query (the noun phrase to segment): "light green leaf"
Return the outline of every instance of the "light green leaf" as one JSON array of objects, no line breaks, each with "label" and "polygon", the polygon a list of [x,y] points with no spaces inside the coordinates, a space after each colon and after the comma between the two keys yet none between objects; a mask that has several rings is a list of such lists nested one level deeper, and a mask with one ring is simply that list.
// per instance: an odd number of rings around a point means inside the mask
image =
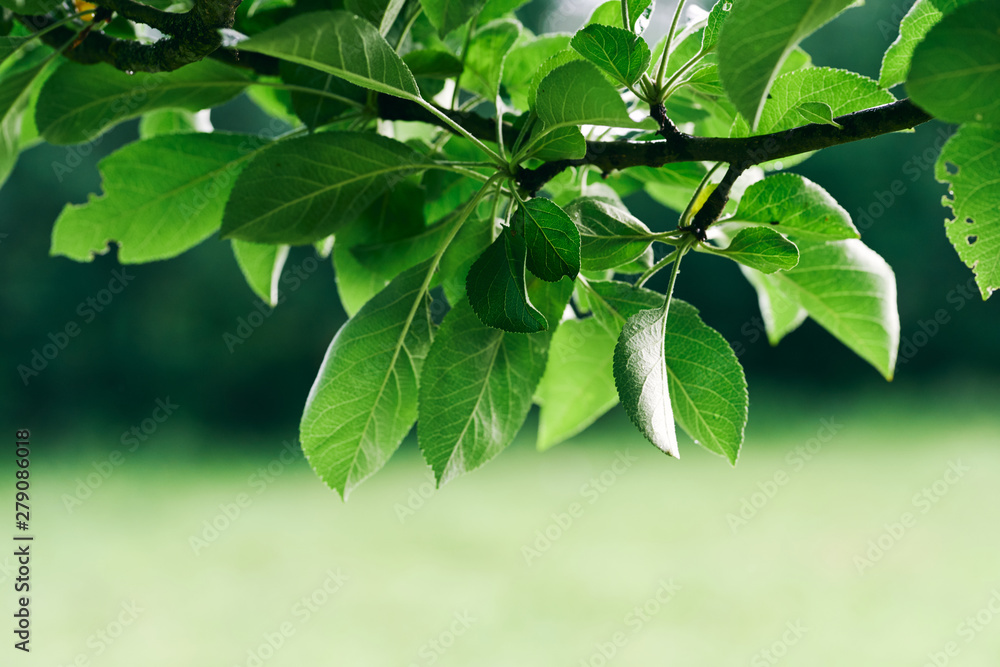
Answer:
[{"label": "light green leaf", "polygon": [[723,25],[728,17],[733,6],[733,2],[726,0],[718,0],[712,9],[707,20],[706,26],[703,32],[701,48],[702,52],[708,53],[714,50],[717,46]]},{"label": "light green leaf", "polygon": [[466,281],[466,290],[473,310],[483,323],[491,327],[514,333],[533,333],[545,330],[548,326],[546,319],[529,300],[525,279],[526,247],[523,235],[514,235],[509,227],[505,227],[499,236],[470,267]]},{"label": "light green leaf", "polygon": [[25,36],[2,36],[0,39],[0,65],[23,45],[32,39]]},{"label": "light green leaf", "polygon": [[422,201],[423,190],[408,180],[404,180],[391,189],[383,193],[356,219],[348,223],[336,233],[333,251],[333,260],[338,293],[346,314],[352,316],[398,274],[432,255],[433,251],[416,261],[401,266],[383,267],[376,271],[364,265],[354,255],[360,246],[384,240],[388,242],[418,233],[424,228]]},{"label": "light green leaf", "polygon": [[825,240],[840,240],[861,238],[846,210],[837,203],[832,196],[817,184],[799,175],[786,173],[773,175],[751,185],[745,192],[733,217],[725,220],[725,223],[744,222],[766,225],[775,225],[777,230],[796,239]]},{"label": "light green leaf", "polygon": [[382,193],[413,173],[428,167],[428,160],[404,144],[378,135],[343,132],[325,132],[280,142],[256,158],[238,178],[226,208],[222,229],[222,236],[265,243],[307,244],[325,237],[356,217]]},{"label": "light green leaf", "polygon": [[648,24],[653,10],[653,0],[624,0],[628,9],[629,25],[625,26],[630,30],[640,34],[644,31]]},{"label": "light green leaf", "polygon": [[608,0],[598,6],[587,20],[586,25],[593,25],[597,24],[615,27],[619,27],[623,26],[621,0]]},{"label": "light green leaf", "polygon": [[289,252],[289,246],[285,245],[278,246],[233,240],[231,244],[237,262],[249,286],[265,303],[273,308],[280,302],[279,283],[280,277]]},{"label": "light green leaf", "polygon": [[842,125],[833,120],[833,113],[831,107],[827,104],[823,102],[805,102],[795,108],[796,112],[809,123],[813,123],[830,125],[842,130]]},{"label": "light green leaf", "polygon": [[935,166],[935,176],[938,181],[949,183],[954,200],[944,198],[943,204],[952,208],[954,218],[945,222],[947,234],[961,258],[974,272],[984,299],[1000,286],[1000,190],[1000,128],[976,125],[963,125],[945,145]]},{"label": "light green leaf", "polygon": [[535,399],[540,405],[537,448],[544,451],[584,430],[619,401],[614,381],[612,363],[617,336],[603,327],[595,316],[581,320],[573,319],[562,322],[553,335],[546,368],[535,394]]},{"label": "light green leaf", "polygon": [[461,87],[478,94],[491,101],[496,99],[507,54],[514,45],[521,32],[521,25],[516,21],[508,19],[494,22],[477,30],[468,50],[465,62],[465,68],[460,81]]},{"label": "light green leaf", "polygon": [[418,382],[422,365],[431,344],[433,327],[427,290],[436,262],[428,261],[401,274],[369,302],[338,331],[329,348],[307,399],[300,427],[300,440],[309,463],[325,483],[346,498],[354,488],[386,463],[411,428],[417,416]]},{"label": "light green leaf", "polygon": [[795,300],[784,294],[779,287],[766,279],[766,275],[741,265],[741,271],[757,292],[759,306],[763,319],[769,342],[773,346],[778,344],[784,337],[798,328],[808,317],[807,311]]},{"label": "light green leaf", "polygon": [[384,36],[388,33],[405,4],[406,0],[346,0],[345,7],[353,13],[367,20],[375,27],[379,29],[380,34]]},{"label": "light green leaf", "polygon": [[582,56],[574,50],[568,48],[565,50],[558,52],[544,61],[537,68],[531,80],[530,86],[527,97],[529,108],[535,109],[537,104],[537,94],[543,82],[551,72],[560,67],[569,63],[576,62],[583,62]]},{"label": "light green leaf", "polygon": [[441,37],[469,21],[485,4],[487,0],[419,0],[426,15]]},{"label": "light green leaf", "polygon": [[[547,34],[527,40],[515,46],[509,53],[504,64],[502,81],[505,89],[514,107],[521,110],[526,110],[533,106],[534,92],[541,78],[533,85],[534,78],[540,70],[540,63],[544,63],[560,52],[570,53],[577,57],[575,53],[569,50],[571,36],[567,34]],[[529,104],[529,94],[532,100]]]},{"label": "light green leaf", "polygon": [[[763,105],[756,134],[771,133],[803,125],[805,120],[797,109],[807,103],[821,103],[830,107],[831,118],[896,101],[895,97],[885,89],[880,88],[875,81],[854,72],[824,67],[812,67],[783,74],[774,83],[769,97]],[[735,123],[733,133],[736,137],[750,135],[749,126],[740,117]]]},{"label": "light green leaf", "polygon": [[495,19],[500,18],[517,9],[528,2],[528,0],[487,0],[485,5],[480,12],[479,17],[479,22],[487,22]]},{"label": "light green leaf", "polygon": [[418,99],[420,95],[412,74],[394,50],[370,23],[346,11],[324,11],[303,14],[290,19],[239,44],[241,50],[257,52],[311,67],[342,78],[358,86],[406,99]]},{"label": "light green leaf", "polygon": [[653,242],[653,235],[645,225],[626,210],[598,198],[584,197],[575,200],[567,207],[566,211],[579,229],[581,240],[582,268],[588,270],[613,269],[629,263],[643,255]]},{"label": "light green leaf", "polygon": [[757,129],[761,113],[771,88],[785,60],[799,42],[853,4],[853,0],[742,0],[735,3],[723,25],[717,47],[721,80],[731,100],[753,129]]},{"label": "light green leaf", "polygon": [[200,117],[194,112],[182,110],[164,109],[151,112],[142,116],[139,125],[139,134],[141,139],[146,139],[161,135],[168,134],[199,132],[212,132],[213,128],[210,120],[206,117]]},{"label": "light green leaf", "polygon": [[489,221],[488,215],[475,219],[471,219],[464,224],[442,257],[440,265],[440,272],[442,276],[442,288],[449,303],[453,306],[467,300],[466,289],[466,282],[469,271],[474,262],[484,253],[494,240],[494,234],[499,233],[498,220]]},{"label": "light green leaf", "polygon": [[0,80],[0,186],[4,183],[16,164],[21,147],[22,126],[25,122],[25,114],[37,82],[41,82],[47,62],[38,56],[30,56],[11,65]]},{"label": "light green leaf", "polygon": [[906,90],[916,104],[939,119],[957,123],[970,122],[1000,123],[1000,4],[994,1],[981,1],[962,6],[940,20],[914,50],[911,66],[906,82]]},{"label": "light green leaf", "polygon": [[625,29],[595,24],[585,27],[574,35],[570,45],[588,60],[607,72],[623,85],[628,86],[635,84],[648,67],[650,62],[650,49],[642,38]]},{"label": "light green leaf", "polygon": [[514,230],[516,234],[523,233],[527,249],[527,268],[538,277],[550,282],[559,281],[564,275],[574,279],[580,270],[580,234],[570,217],[552,201],[544,198],[534,198],[518,206],[514,221]]},{"label": "light green leaf", "polygon": [[55,144],[69,144],[89,141],[120,122],[157,109],[182,109],[196,111],[224,103],[241,93],[251,81],[241,70],[210,59],[205,59],[169,73],[138,73],[130,75],[104,64],[84,65],[66,61],[48,78],[41,91],[36,113],[38,129],[45,140]]},{"label": "light green leaf", "polygon": [[661,307],[653,310],[644,310],[630,317],[625,324],[614,353],[613,368],[616,385],[621,402],[631,420],[647,439],[668,455],[679,458],[674,416],[668,387],[669,383],[664,345],[666,314]]},{"label": "light green leaf", "polygon": [[[456,476],[482,466],[509,445],[520,428],[531,407],[533,394],[545,368],[547,351],[552,332],[548,331],[529,335],[504,332],[485,326],[464,302],[451,310],[445,318],[429,354],[421,377],[418,434],[419,445],[439,484],[443,484]],[[556,322],[569,299],[573,283],[565,279],[557,284],[535,281],[531,294],[552,321]]]},{"label": "light green leaf", "polygon": [[917,0],[901,21],[898,36],[885,53],[882,61],[879,82],[880,86],[887,89],[904,82],[907,78],[914,49],[927,33],[941,18],[942,14],[930,0]]},{"label": "light green leaf", "polygon": [[52,237],[51,254],[66,256],[77,261],[91,261],[95,255],[106,253],[108,242],[115,241],[119,245],[118,260],[123,263],[141,263],[173,257],[196,245],[213,233],[219,226],[226,200],[234,181],[262,145],[255,137],[217,133],[163,135],[129,144],[100,161],[104,195],[91,197],[86,204],[67,206],[56,221]]},{"label": "light green leaf", "polygon": [[663,304],[664,295],[644,288],[637,288],[628,283],[609,280],[601,281],[590,281],[587,293],[588,304],[591,308],[595,317],[603,326],[617,337],[620,333],[627,319],[644,310],[660,308]]},{"label": "light green leaf", "polygon": [[550,131],[560,127],[587,124],[620,127],[651,127],[652,120],[648,119],[642,123],[632,122],[625,104],[618,92],[593,64],[580,60],[561,65],[548,74],[538,88],[535,109],[546,130]]},{"label": "light green leaf", "polygon": [[799,241],[800,261],[794,269],[769,275],[759,274],[755,278],[768,285],[787,300],[799,304],[817,322],[857,354],[871,364],[888,379],[892,378],[898,349],[900,330],[896,301],[895,277],[887,263],[859,240],[825,242]]},{"label": "light green leaf", "polygon": [[739,231],[726,248],[718,249],[704,244],[695,248],[700,251],[725,257],[767,274],[794,268],[799,259],[797,246],[778,233],[765,227],[751,227]]},{"label": "light green leaf", "polygon": [[561,127],[550,132],[545,131],[540,124],[536,124],[530,140],[532,147],[529,153],[530,157],[545,161],[564,159],[581,159],[586,156],[587,142],[579,128],[572,126]]}]

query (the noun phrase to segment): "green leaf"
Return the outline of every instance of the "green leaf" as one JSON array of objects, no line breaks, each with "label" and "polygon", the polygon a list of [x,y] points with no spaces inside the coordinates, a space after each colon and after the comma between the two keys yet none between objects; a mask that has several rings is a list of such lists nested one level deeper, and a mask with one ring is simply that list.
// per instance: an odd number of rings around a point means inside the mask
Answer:
[{"label": "green leaf", "polygon": [[778,286],[766,280],[766,275],[742,266],[741,271],[757,292],[759,305],[769,342],[772,346],[777,345],[784,337],[798,328],[808,317],[807,311],[796,301],[782,292]]},{"label": "green leaf", "polygon": [[706,245],[697,246],[697,250],[725,257],[767,274],[794,268],[798,262],[799,258],[797,246],[772,229],[761,227],[752,227],[741,230],[724,250]]},{"label": "green leaf", "polygon": [[623,26],[621,4],[621,0],[608,0],[598,6],[587,20],[586,25],[593,25],[597,24],[615,27]]},{"label": "green leaf", "polygon": [[[549,59],[560,53],[570,53],[575,59],[578,55],[569,50],[571,36],[566,34],[548,34],[536,37],[517,45],[509,53],[504,64],[502,81],[505,89],[514,107],[521,110],[526,110],[533,107],[534,91],[537,87],[532,85],[535,77]],[[529,94],[531,99],[529,104]]]},{"label": "green leaf", "polygon": [[596,24],[585,27],[574,35],[570,45],[588,60],[609,73],[623,85],[628,86],[635,84],[648,67],[651,57],[649,47],[641,37],[625,29]]},{"label": "green leaf", "polygon": [[584,430],[619,401],[614,381],[612,364],[617,334],[604,328],[595,316],[581,320],[573,319],[562,322],[553,335],[546,368],[535,394],[535,399],[540,405],[537,448],[544,451]]},{"label": "green leaf", "polygon": [[335,75],[300,64],[283,61],[280,64],[281,77],[285,84],[315,90],[326,95],[313,94],[300,90],[292,91],[290,97],[292,108],[297,116],[311,131],[329,123],[352,108],[364,106],[367,95],[367,91]]},{"label": "green leaf", "polygon": [[280,142],[258,156],[238,178],[226,208],[222,229],[223,236],[264,243],[306,244],[326,237],[356,217],[382,193],[409,175],[428,166],[428,160],[404,144],[378,135],[343,132],[325,132]]},{"label": "green leaf", "polygon": [[422,188],[406,180],[380,195],[358,218],[347,224],[336,233],[333,251],[333,260],[338,293],[346,313],[352,317],[366,303],[386,286],[389,281],[404,270],[432,255],[433,251],[416,262],[408,263],[404,266],[385,266],[383,270],[375,271],[361,263],[354,255],[360,246],[381,241],[391,242],[420,232],[424,226],[422,203],[424,194]]},{"label": "green leaf", "polygon": [[406,0],[346,0],[345,7],[353,13],[369,21],[384,36],[388,33],[405,4]]},{"label": "green leaf", "polygon": [[653,235],[645,225],[626,210],[598,198],[585,197],[574,200],[567,208],[566,212],[578,227],[581,240],[582,268],[588,270],[614,269],[633,261],[642,256],[650,246],[653,240]]},{"label": "green leaf", "polygon": [[789,235],[794,239],[827,240],[857,239],[861,237],[847,212],[821,187],[809,180],[796,174],[775,174],[751,185],[745,192],[733,217],[725,220],[725,223],[742,222],[776,226],[777,230]]},{"label": "green leaf", "polygon": [[568,215],[552,201],[544,198],[535,198],[519,205],[515,214],[514,233],[523,233],[527,249],[527,268],[538,277],[550,282],[556,282],[564,276],[575,278],[580,271],[581,251],[580,233]]},{"label": "green leaf", "polygon": [[942,14],[930,0],[917,0],[901,21],[898,36],[885,53],[881,65],[879,85],[887,89],[904,82],[907,78],[914,49],[927,33],[941,18]]},{"label": "green leaf", "polygon": [[210,119],[190,111],[180,110],[164,109],[144,114],[139,122],[139,134],[141,139],[146,139],[161,135],[168,134],[199,132],[212,132],[213,128]]},{"label": "green leaf", "polygon": [[[589,124],[618,127],[651,127],[652,120],[638,124],[631,120],[624,102],[618,92],[593,64],[581,60],[567,63],[553,70],[547,75],[538,88],[535,109],[546,130],[551,131],[559,127]],[[586,95],[579,92],[586,91]]]},{"label": "green leaf", "polygon": [[446,79],[461,75],[463,70],[462,62],[451,53],[435,49],[422,49],[407,53],[403,58],[404,62],[416,78],[425,78]]},{"label": "green leaf", "polygon": [[45,15],[60,5],[59,0],[0,0],[0,6],[22,15]]},{"label": "green leaf", "polygon": [[241,50],[257,52],[311,67],[342,78],[358,86],[406,99],[419,99],[420,95],[412,74],[394,50],[370,23],[346,11],[323,11],[299,15],[238,45]]},{"label": "green leaf", "polygon": [[583,62],[582,56],[574,50],[568,48],[559,52],[544,61],[537,67],[531,80],[530,86],[527,97],[529,108],[535,109],[537,104],[537,95],[542,83],[552,71],[566,64],[574,62]]},{"label": "green leaf", "polygon": [[1000,3],[981,1],[962,6],[940,20],[915,48],[905,89],[915,103],[939,119],[954,123],[973,122],[1000,123]]},{"label": "green leaf", "polygon": [[0,38],[0,64],[5,61],[12,55],[23,45],[32,39],[24,36],[4,36]]},{"label": "green leaf", "polygon": [[45,140],[55,144],[69,144],[89,141],[121,122],[156,109],[182,109],[196,111],[224,103],[241,93],[251,81],[239,70],[210,59],[205,59],[169,73],[138,73],[130,75],[104,64],[84,65],[66,61],[49,77],[41,91],[36,113],[38,129]]},{"label": "green leaf", "polygon": [[265,303],[273,308],[280,302],[281,298],[279,291],[279,280],[289,252],[289,246],[283,245],[279,246],[263,244],[258,244],[236,240],[232,240],[231,245],[237,262],[249,286]]},{"label": "green leaf", "polygon": [[354,488],[386,463],[411,428],[417,416],[418,382],[422,365],[431,344],[433,327],[427,290],[436,262],[429,261],[402,273],[369,302],[339,330],[331,343],[308,397],[300,425],[300,434],[303,450],[312,467],[326,484],[340,493],[345,500]]},{"label": "green leaf", "polygon": [[649,22],[653,7],[653,0],[624,0],[628,9],[629,23],[626,27],[630,30],[641,34],[645,29]]},{"label": "green leaf", "polygon": [[216,132],[164,135],[128,144],[99,163],[103,179],[104,196],[92,196],[86,204],[67,206],[56,221],[52,237],[51,254],[66,256],[77,261],[91,261],[95,255],[105,253],[110,240],[119,243],[118,261],[122,263],[140,263],[173,257],[200,243],[218,228],[228,194],[236,177],[260,148],[260,139]]},{"label": "green leaf", "polygon": [[442,257],[440,265],[440,272],[442,276],[442,288],[449,303],[453,306],[467,300],[466,289],[467,276],[472,265],[494,241],[494,234],[499,232],[498,220],[490,221],[487,215],[466,222],[462,227]]},{"label": "green leaf", "polygon": [[833,113],[831,107],[827,104],[823,102],[805,102],[795,108],[796,112],[809,123],[813,123],[830,125],[842,130],[842,125],[833,120]]},{"label": "green leaf", "polygon": [[881,257],[858,240],[826,242],[799,241],[800,261],[794,269],[769,275],[759,274],[755,278],[768,285],[783,298],[799,305],[817,322],[857,354],[871,364],[888,379],[892,378],[898,349],[900,330],[896,301],[895,277],[890,267]]},{"label": "green leaf", "polygon": [[529,1],[527,0],[487,0],[485,5],[479,14],[479,22],[487,22],[502,17],[515,10]]},{"label": "green leaf", "polygon": [[485,4],[487,0],[419,0],[426,15],[441,37],[469,21]]},{"label": "green leaf", "polygon": [[[436,337],[421,375],[418,439],[424,457],[433,470],[439,485],[485,464],[509,445],[520,428],[531,407],[533,394],[546,366],[546,355],[552,332],[548,331],[529,335],[510,333],[485,326],[465,303],[460,303],[447,314]],[[556,322],[569,299],[573,287],[569,280],[558,283],[535,282],[531,293],[546,312],[546,316]]]},{"label": "green leaf", "polygon": [[478,94],[491,101],[496,99],[507,54],[514,45],[521,33],[521,25],[517,22],[509,19],[493,22],[477,30],[466,55],[465,68],[460,81],[461,87]]},{"label": "green leaf", "polygon": [[701,51],[707,53],[713,51],[717,46],[723,25],[728,17],[733,6],[733,2],[726,0],[718,0],[711,10],[702,36]]},{"label": "green leaf", "polygon": [[935,176],[939,182],[948,182],[953,199],[944,198],[943,204],[952,208],[954,219],[945,222],[947,234],[961,258],[974,272],[984,299],[1000,286],[1000,211],[997,206],[1000,196],[1000,128],[965,124],[944,146],[935,167]]},{"label": "green leaf", "polygon": [[800,41],[853,4],[855,0],[785,0],[779,4],[766,0],[745,0],[735,3],[723,25],[718,43],[719,73],[730,99],[747,121],[751,128],[756,129],[768,94],[784,62]]},{"label": "green leaf", "polygon": [[499,236],[470,267],[466,281],[466,289],[472,309],[485,325],[513,333],[533,333],[545,330],[548,326],[546,319],[529,300],[525,279],[526,247],[523,235],[514,235],[509,227],[504,227]]},{"label": "green leaf", "polygon": [[[798,109],[807,103],[821,103],[830,107],[831,118],[861,110],[894,102],[895,98],[890,92],[879,87],[877,82],[854,72],[824,67],[812,67],[783,74],[774,82],[770,96],[763,105],[756,134],[775,132],[803,125],[805,120]],[[746,136],[750,134],[748,124],[741,118],[736,121],[733,132],[734,136]]]},{"label": "green leaf", "polygon": [[23,60],[16,62],[7,69],[0,80],[0,186],[4,183],[16,164],[20,152],[22,128],[33,91],[42,79],[46,67],[47,61],[38,56],[29,56]]},{"label": "green leaf", "polygon": [[530,143],[532,147],[529,153],[530,157],[544,161],[564,159],[581,159],[586,156],[587,148],[587,142],[579,128],[572,126],[561,127],[550,132],[545,131],[540,125],[536,125],[531,137]]}]

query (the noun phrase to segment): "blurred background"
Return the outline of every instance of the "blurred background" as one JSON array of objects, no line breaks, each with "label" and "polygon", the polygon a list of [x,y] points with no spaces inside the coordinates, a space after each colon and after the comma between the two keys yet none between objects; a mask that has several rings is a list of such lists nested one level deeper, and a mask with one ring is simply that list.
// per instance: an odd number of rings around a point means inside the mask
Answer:
[{"label": "blurred background", "polygon": [[[5,366],[0,417],[9,430],[31,428],[34,449],[37,665],[294,665],[327,662],[372,665],[476,665],[833,664],[996,665],[1000,642],[1000,521],[995,482],[1000,471],[1000,350],[997,300],[983,302],[943,231],[945,188],[932,177],[936,148],[954,128],[934,122],[910,132],[825,150],[794,169],[830,190],[897,274],[903,342],[896,378],[891,384],[810,321],[773,349],[766,341],[753,291],[734,266],[699,255],[687,262],[677,291],[734,345],[747,374],[752,399],[747,440],[736,469],[684,440],[682,462],[668,460],[642,440],[618,407],[586,433],[544,454],[533,453],[533,418],[511,450],[482,470],[434,491],[413,440],[345,505],[310,472],[294,440],[301,409],[328,342],[344,320],[329,263],[300,274],[300,286],[232,353],[223,340],[259,303],[244,282],[228,245],[213,239],[174,260],[124,268],[129,285],[107,303],[92,303],[121,269],[112,252],[87,265],[48,256],[50,227],[64,205],[101,190],[95,161],[138,136],[135,122],[108,133],[72,172],[56,178],[52,164],[66,161],[74,148],[41,145],[26,152],[0,194],[0,342]],[[871,0],[804,42],[815,64],[853,69],[874,78],[909,1]],[[534,31],[577,30],[599,0],[534,0],[518,15]],[[255,133],[269,121],[247,98],[241,98],[211,113],[215,128]],[[15,370],[73,321],[82,331],[26,387]],[[627,202],[652,228],[671,226],[674,215],[640,194]],[[652,44],[667,30],[674,3],[658,1],[646,39]],[[285,269],[300,268],[312,250],[296,249]],[[12,559],[0,557],[0,581],[9,586]]]}]

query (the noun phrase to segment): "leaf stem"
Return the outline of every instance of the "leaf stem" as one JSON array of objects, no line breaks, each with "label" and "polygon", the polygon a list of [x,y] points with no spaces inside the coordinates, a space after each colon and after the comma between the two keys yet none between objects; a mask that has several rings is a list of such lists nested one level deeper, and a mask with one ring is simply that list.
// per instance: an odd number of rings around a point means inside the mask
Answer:
[{"label": "leaf stem", "polygon": [[697,53],[682,65],[660,89],[662,92],[661,102],[667,98],[673,84],[687,71],[706,55],[700,48]]},{"label": "leaf stem", "polygon": [[663,53],[662,53],[657,73],[656,82],[656,86],[658,90],[662,90],[664,78],[670,54],[671,47],[673,39],[679,19],[685,4],[685,0],[679,0],[674,13],[671,25],[665,40]]},{"label": "leaf stem", "polygon": [[706,174],[696,188],[687,206],[681,216],[678,224],[679,228],[684,227],[690,223],[690,217],[697,212],[692,210],[694,204],[698,199],[701,193],[708,184],[710,179],[723,163],[719,162],[714,165]]},{"label": "leaf stem", "polygon": [[635,284],[637,288],[641,287],[654,275],[672,262],[676,260],[678,254],[678,250],[674,250],[665,256],[639,277]]},{"label": "leaf stem", "polygon": [[366,109],[366,105],[354,100],[332,93],[313,88],[280,82],[262,81],[253,81],[252,85],[256,85],[294,92],[298,92],[328,98],[348,105],[360,110]]},{"label": "leaf stem", "polygon": [[423,11],[422,5],[417,5],[417,8],[412,17],[407,22],[400,36],[397,41],[395,49],[398,53],[399,49],[415,23]]},{"label": "leaf stem", "polygon": [[419,104],[461,135],[473,143],[491,158],[500,167],[506,169],[508,162],[459,124],[454,121],[434,105],[419,97],[415,97],[411,100]]},{"label": "leaf stem", "polygon": [[673,293],[681,262],[685,253],[688,251],[697,240],[693,235],[689,239],[674,251],[677,255],[672,267],[669,284],[666,293],[663,309],[662,320],[666,321],[672,299]]}]

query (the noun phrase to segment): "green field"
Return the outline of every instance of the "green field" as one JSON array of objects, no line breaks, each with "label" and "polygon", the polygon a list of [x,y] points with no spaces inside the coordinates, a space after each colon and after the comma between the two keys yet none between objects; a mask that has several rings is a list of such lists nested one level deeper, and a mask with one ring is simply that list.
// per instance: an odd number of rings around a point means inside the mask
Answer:
[{"label": "green field", "polygon": [[[65,499],[108,450],[68,461],[35,454],[34,648],[29,664],[158,666],[315,665],[637,666],[664,665],[910,665],[939,664],[995,667],[1000,653],[1000,421],[993,400],[959,407],[903,402],[888,407],[875,399],[846,404],[776,405],[754,407],[743,456],[735,469],[687,442],[680,463],[656,453],[614,412],[591,432],[542,455],[532,451],[533,424],[510,450],[489,466],[430,495],[425,469],[411,442],[381,473],[360,488],[346,505],[317,480],[300,457],[282,464],[280,441],[255,456],[220,453],[203,462],[170,453],[191,445],[168,427],[126,460],[83,502],[68,512]],[[222,529],[216,537],[205,529],[214,519]],[[255,472],[271,464],[270,482]]]}]

